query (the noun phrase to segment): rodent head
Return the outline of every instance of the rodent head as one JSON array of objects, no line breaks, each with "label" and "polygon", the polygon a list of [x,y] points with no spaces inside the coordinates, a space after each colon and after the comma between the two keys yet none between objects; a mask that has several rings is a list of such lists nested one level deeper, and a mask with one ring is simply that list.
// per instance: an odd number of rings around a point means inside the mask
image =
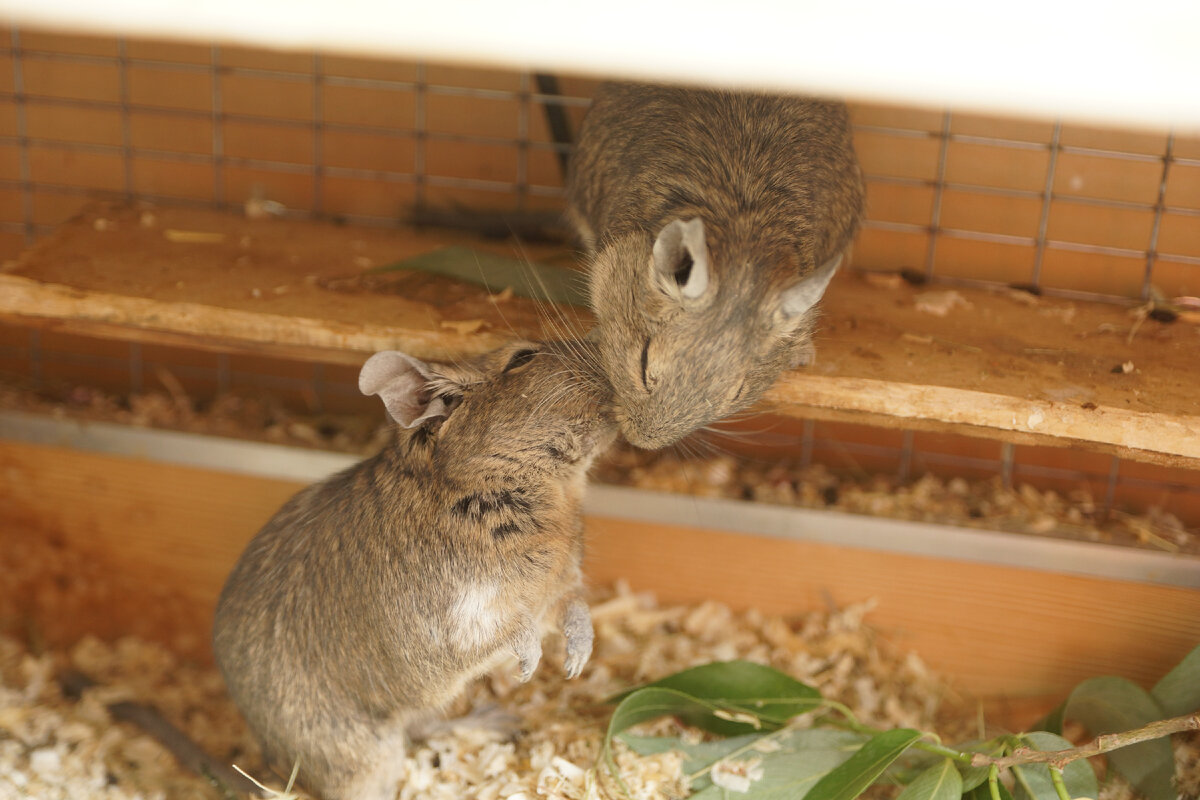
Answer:
[{"label": "rodent head", "polygon": [[781,270],[769,263],[724,263],[722,270],[714,270],[703,222],[698,218],[668,221],[652,242],[644,235],[629,234],[602,243],[591,270],[591,302],[597,318],[596,336],[604,369],[613,385],[617,419],[626,438],[636,446],[653,449],[671,445],[695,429],[754,404],[784,369],[807,362],[812,353],[811,337],[815,306],[841,262],[839,254],[797,279],[803,257],[794,253],[783,256],[788,268]]},{"label": "rodent head", "polygon": [[392,419],[430,447],[432,462],[446,474],[467,479],[489,473],[518,474],[527,470],[557,476],[582,476],[592,461],[617,435],[611,407],[611,390],[601,370],[595,345],[587,341],[537,342],[518,341],[459,364],[428,364],[399,351],[376,352],[363,366],[358,380],[362,393],[380,395]]}]

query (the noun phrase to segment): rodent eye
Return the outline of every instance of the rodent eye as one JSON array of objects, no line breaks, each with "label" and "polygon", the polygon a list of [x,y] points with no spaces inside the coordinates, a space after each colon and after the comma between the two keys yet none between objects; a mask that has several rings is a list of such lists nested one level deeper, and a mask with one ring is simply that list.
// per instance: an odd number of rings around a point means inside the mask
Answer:
[{"label": "rodent eye", "polygon": [[511,356],[509,361],[502,372],[507,373],[523,367],[532,361],[539,351],[534,349],[524,349],[518,351]]}]

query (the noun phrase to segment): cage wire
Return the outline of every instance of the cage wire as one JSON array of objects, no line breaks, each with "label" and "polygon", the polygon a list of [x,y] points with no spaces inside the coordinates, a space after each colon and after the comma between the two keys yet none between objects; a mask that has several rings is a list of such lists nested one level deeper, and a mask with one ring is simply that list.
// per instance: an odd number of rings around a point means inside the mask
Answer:
[{"label": "cage wire", "polygon": [[[207,64],[131,57],[126,39],[117,39],[115,57],[45,50],[22,45],[22,31],[13,29],[0,56],[12,64],[11,91],[0,94],[15,110],[15,136],[0,136],[0,144],[17,148],[17,179],[0,179],[0,189],[19,190],[21,221],[0,221],[0,232],[22,234],[27,245],[56,227],[36,220],[34,201],[37,194],[91,197],[102,193],[91,187],[33,180],[31,148],[118,156],[122,161],[122,190],[108,195],[166,205],[241,209],[247,198],[230,196],[225,169],[232,166],[272,173],[311,176],[311,208],[283,210],[290,216],[337,219],[360,225],[396,225],[395,216],[330,212],[323,193],[326,178],[343,178],[412,186],[416,205],[423,205],[431,188],[468,189],[510,198],[515,210],[527,209],[530,198],[562,199],[563,186],[531,180],[529,165],[531,153],[550,153],[564,166],[570,151],[562,120],[550,115],[551,142],[531,137],[532,115],[551,109],[586,108],[590,98],[559,93],[553,77],[520,73],[518,90],[430,83],[425,63],[416,63],[413,81],[339,75],[329,70],[326,57],[313,53],[306,72],[224,64],[222,47],[211,45]],[[1131,152],[1062,143],[1063,123],[1056,122],[1048,142],[954,132],[954,112],[946,110],[935,131],[859,122],[854,132],[937,142],[936,172],[933,179],[864,172],[869,183],[932,189],[931,213],[927,223],[866,218],[863,228],[928,236],[922,272],[932,282],[988,288],[1002,286],[1002,282],[939,274],[936,257],[939,245],[953,238],[1034,248],[1031,288],[1049,294],[1096,301],[1129,300],[1115,295],[1042,285],[1046,252],[1058,250],[1138,259],[1145,263],[1140,297],[1149,298],[1156,265],[1161,259],[1200,269],[1200,255],[1158,250],[1164,213],[1200,219],[1200,209],[1165,202],[1172,168],[1200,168],[1200,158],[1181,157],[1173,152],[1175,136],[1168,135],[1161,153]],[[1006,485],[1026,478],[1086,482],[1098,476],[1072,469],[1018,463],[1013,444],[1001,445],[996,459],[916,450],[912,431],[905,431],[899,446],[840,441],[823,443],[812,420],[807,420],[796,443],[801,467],[813,463],[815,449],[834,447],[844,454],[894,459],[899,479],[908,480],[921,465],[971,469],[1000,476]],[[1159,165],[1161,172],[1156,199],[1151,203],[1074,194],[1056,188],[1056,169],[1063,154]],[[948,179],[948,154],[955,143],[1048,153],[1044,184],[1038,190],[952,181]],[[1152,213],[1153,221],[1144,249],[1049,237],[1050,209],[1060,200],[1096,207]],[[1041,203],[1035,236],[1026,236],[945,225],[942,200],[949,189]],[[516,137],[502,137],[431,130],[428,124],[428,101],[442,95],[518,102]],[[309,86],[311,93],[311,119],[289,119],[228,110],[223,97],[222,76],[242,76]],[[323,108],[326,87],[349,87],[413,95],[412,129],[327,121]],[[250,374],[231,369],[228,356],[217,356],[216,366],[171,365],[180,378],[213,382],[220,394],[236,383],[271,390],[309,392],[314,398],[358,395],[351,383],[326,379],[323,367],[315,364],[310,378]],[[38,60],[117,69],[119,95],[116,101],[34,93],[26,86],[25,67]],[[122,126],[119,145],[70,141],[29,134],[29,105],[118,112]],[[516,149],[515,181],[443,175],[431,169],[427,148],[433,142],[463,142]],[[302,129],[312,133],[311,164],[230,155],[225,143],[225,122],[251,123],[280,129]],[[325,163],[323,142],[330,132],[379,136],[413,143],[411,170],[353,168]],[[131,100],[130,73],[135,67],[208,78],[211,84],[211,108],[195,109],[139,104]],[[5,356],[28,358],[32,380],[42,381],[45,361],[128,370],[131,392],[145,390],[147,371],[140,344],[132,343],[125,358],[43,350],[39,331],[30,330],[27,344],[0,344]],[[193,153],[136,146],[131,121],[139,112],[212,124],[211,152]],[[200,200],[137,191],[136,159],[206,165],[212,169],[211,198]],[[1109,509],[1119,486],[1200,494],[1200,487],[1121,475],[1120,459],[1112,457],[1102,506]]]}]

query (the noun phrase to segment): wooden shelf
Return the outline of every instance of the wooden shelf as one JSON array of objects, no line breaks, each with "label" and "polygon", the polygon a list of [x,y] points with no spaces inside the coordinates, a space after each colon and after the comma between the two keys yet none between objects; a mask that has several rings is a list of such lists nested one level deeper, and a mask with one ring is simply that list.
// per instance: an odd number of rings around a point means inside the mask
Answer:
[{"label": "wooden shelf", "polygon": [[[481,287],[418,273],[367,274],[369,269],[453,243],[546,261],[571,262],[568,250],[544,246],[518,251],[514,243],[476,240],[458,233],[357,228],[287,220],[256,221],[209,211],[97,206],[29,250],[0,274],[0,320],[132,340],[274,355],[356,365],[372,351],[396,346],[431,360],[484,351],[515,334],[534,337],[551,335],[562,314],[571,325],[589,325],[588,312],[572,308],[547,309],[518,297],[497,302]],[[954,431],[1014,442],[1079,446],[1154,463],[1200,468],[1200,326],[1190,319],[1167,323],[1146,319],[1130,337],[1136,320],[1127,307],[1036,297],[1022,293],[929,287],[847,273],[836,279],[825,301],[815,366],[783,377],[763,405],[786,414],[934,431]],[[921,296],[956,290],[960,299],[943,317],[920,309]],[[200,232],[202,241],[173,241],[166,231]]]}]

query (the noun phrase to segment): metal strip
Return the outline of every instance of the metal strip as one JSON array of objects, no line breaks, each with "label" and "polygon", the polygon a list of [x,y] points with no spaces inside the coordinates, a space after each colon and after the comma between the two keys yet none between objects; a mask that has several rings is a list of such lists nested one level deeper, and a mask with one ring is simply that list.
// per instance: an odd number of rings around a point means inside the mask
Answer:
[{"label": "metal strip", "polygon": [[1174,135],[1170,134],[1167,140],[1165,151],[1161,159],[1163,166],[1161,179],[1154,208],[1155,214],[1146,256],[1146,265],[1141,294],[1143,300],[1150,299],[1154,267],[1157,254],[1158,239],[1165,206],[1165,199],[1173,153]]},{"label": "metal strip", "polygon": [[1034,265],[1031,276],[1030,283],[1034,286],[1040,288],[1044,255],[1048,244],[1047,237],[1048,222],[1054,198],[1054,186],[1057,160],[1060,149],[1062,124],[1060,120],[1056,121],[1051,141],[1049,145],[1049,157],[1046,177],[1042,199],[1043,203],[1039,220],[1038,232],[1035,241],[1037,246]]},{"label": "metal strip", "polygon": [[930,223],[928,229],[929,240],[926,257],[925,272],[926,277],[930,278],[934,277],[937,239],[941,231],[940,217],[942,199],[946,186],[945,178],[950,140],[950,133],[952,118],[950,111],[946,111],[943,116],[937,173],[935,182]]},{"label": "metal strip", "polygon": [[14,102],[19,166],[19,179],[18,184],[21,195],[21,204],[26,246],[33,244],[36,234],[33,209],[33,189],[29,148],[30,142],[28,131],[27,98],[25,92],[22,53],[20,45],[20,31],[14,27],[10,34],[12,49]]},{"label": "metal strip", "polygon": [[[918,556],[983,563],[1037,570],[1187,587],[1200,587],[1200,558],[1169,555],[1116,546],[887,519],[842,513],[595,485],[589,489],[584,505],[585,513],[594,516],[812,542]],[[0,438],[274,479],[308,482],[320,480],[357,462],[356,456],[184,433],[133,428],[110,423],[68,421],[17,412],[0,412]]]},{"label": "metal strip", "polygon": [[812,542],[910,555],[1112,579],[1200,588],[1200,557],[1170,555],[1117,546],[856,515],[839,512],[792,508],[732,500],[693,497],[606,486],[591,486],[583,508],[587,514],[597,516]]},{"label": "metal strip", "polygon": [[226,202],[224,172],[225,163],[222,100],[220,61],[220,48],[215,45],[210,48],[211,96],[212,107],[209,116],[211,122],[213,135],[212,150],[209,156],[213,167],[213,190],[212,203],[222,208]]}]

